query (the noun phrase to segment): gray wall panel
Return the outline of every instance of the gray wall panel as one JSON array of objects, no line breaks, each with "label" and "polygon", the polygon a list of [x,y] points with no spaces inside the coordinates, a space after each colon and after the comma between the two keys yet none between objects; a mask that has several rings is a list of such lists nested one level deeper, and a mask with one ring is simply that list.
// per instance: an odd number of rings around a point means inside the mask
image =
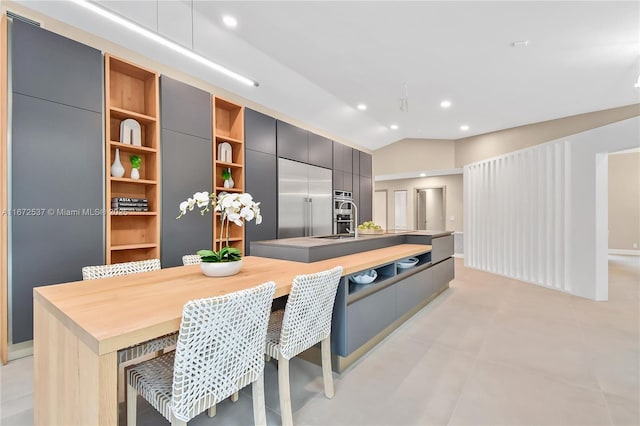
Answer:
[{"label": "gray wall panel", "polygon": [[[12,243],[11,248],[11,291],[13,344],[32,339],[33,298],[32,291],[33,287],[81,279],[81,267],[104,263],[104,218],[100,211],[104,207],[103,189],[104,183],[103,164],[102,119],[100,114],[89,111],[14,93],[12,116],[12,143],[11,208],[16,209],[48,209],[43,216],[12,216],[11,221]],[[95,86],[92,90],[100,92],[101,86]],[[59,210],[70,210],[67,215]]]},{"label": "gray wall panel", "polygon": [[246,224],[245,235],[245,251],[248,256],[250,253],[250,242],[255,241],[277,239],[277,201],[278,197],[277,190],[277,159],[275,156],[251,150],[245,150],[245,184],[246,192],[252,194],[254,200],[260,202],[261,214],[263,217],[263,223],[257,226],[254,220]]},{"label": "gray wall panel", "polygon": [[179,81],[167,77],[163,75],[160,79],[161,113],[161,119],[162,127],[164,128],[210,140],[212,131],[211,120],[211,95],[207,92]]},{"label": "gray wall panel", "polygon": [[102,112],[102,87],[103,65],[101,52],[95,49],[30,24],[15,20],[12,24],[12,84],[14,92],[98,112]]},{"label": "gray wall panel", "polygon": [[212,244],[212,211],[203,216],[195,209],[180,219],[175,220],[179,213],[179,203],[184,201],[198,191],[211,191],[212,161],[211,139],[204,139],[162,128],[161,139],[162,165],[162,190],[161,257],[162,267],[169,267],[182,265],[182,255],[193,254],[200,249],[210,249]]}]

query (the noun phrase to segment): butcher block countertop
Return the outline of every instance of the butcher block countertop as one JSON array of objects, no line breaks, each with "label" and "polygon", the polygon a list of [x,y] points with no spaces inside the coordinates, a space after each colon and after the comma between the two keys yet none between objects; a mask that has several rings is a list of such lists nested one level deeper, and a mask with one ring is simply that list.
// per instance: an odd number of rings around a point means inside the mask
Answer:
[{"label": "butcher block countertop", "polygon": [[345,275],[430,251],[432,246],[421,244],[402,244],[310,263],[304,263],[245,255],[241,272],[231,277],[215,278],[203,276],[198,265],[182,266],[137,274],[90,281],[81,281],[34,288],[34,301],[45,309],[97,354],[109,353],[178,330],[183,306],[189,300],[220,295],[247,288],[269,281],[276,282],[276,297],[288,295],[294,275],[318,272],[338,265],[343,266]]}]

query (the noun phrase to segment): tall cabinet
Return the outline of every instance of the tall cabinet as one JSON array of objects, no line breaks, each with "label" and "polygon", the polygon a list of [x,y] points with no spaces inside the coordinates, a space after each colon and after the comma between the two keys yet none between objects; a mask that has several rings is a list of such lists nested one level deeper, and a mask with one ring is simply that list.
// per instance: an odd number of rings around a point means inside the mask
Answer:
[{"label": "tall cabinet", "polygon": [[[107,264],[156,258],[160,258],[159,181],[159,86],[157,73],[113,56],[105,54],[105,93],[106,183],[106,205],[108,212],[116,199],[119,203],[119,211],[110,210],[106,217],[106,260]],[[139,170],[139,178],[133,179],[130,155],[137,155],[142,160]],[[124,176],[112,175],[111,168],[117,157],[124,169]],[[138,124],[140,128],[140,138],[136,136]],[[146,207],[133,207],[137,203]]]},{"label": "tall cabinet", "polygon": [[[229,101],[213,96],[212,100],[213,104],[213,139],[214,143],[213,156],[213,187],[217,196],[223,193],[244,193],[244,107]],[[240,249],[244,254],[244,227],[229,223],[229,246]],[[221,238],[222,225],[220,213],[215,213],[213,223],[213,247],[218,249]],[[232,185],[225,185],[225,180],[223,176],[225,172],[229,173],[233,182]]]}]

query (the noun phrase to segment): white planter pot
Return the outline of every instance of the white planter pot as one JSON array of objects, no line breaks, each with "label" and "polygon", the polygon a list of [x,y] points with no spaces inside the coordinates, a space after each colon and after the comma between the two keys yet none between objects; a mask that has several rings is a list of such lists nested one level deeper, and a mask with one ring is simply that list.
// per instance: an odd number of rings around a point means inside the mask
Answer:
[{"label": "white planter pot", "polygon": [[242,259],[237,261],[231,262],[223,262],[215,263],[203,262],[199,264],[204,275],[212,277],[222,277],[229,276],[237,274],[240,270],[242,266]]}]

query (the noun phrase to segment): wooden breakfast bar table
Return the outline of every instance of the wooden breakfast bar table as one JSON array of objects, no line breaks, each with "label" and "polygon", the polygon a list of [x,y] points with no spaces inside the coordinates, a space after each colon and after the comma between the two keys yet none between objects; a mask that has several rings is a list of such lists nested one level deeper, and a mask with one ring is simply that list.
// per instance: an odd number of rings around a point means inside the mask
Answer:
[{"label": "wooden breakfast bar table", "polygon": [[240,273],[231,277],[213,278],[204,276],[197,265],[176,267],[138,274],[91,281],[81,281],[34,288],[34,417],[36,425],[118,425],[118,350],[179,330],[183,305],[189,300],[221,295],[247,288],[269,281],[276,282],[275,297],[288,295],[294,275],[315,273],[341,264],[346,275],[382,264],[429,251],[432,246],[420,244],[403,244],[395,246],[309,263],[246,256]]}]

